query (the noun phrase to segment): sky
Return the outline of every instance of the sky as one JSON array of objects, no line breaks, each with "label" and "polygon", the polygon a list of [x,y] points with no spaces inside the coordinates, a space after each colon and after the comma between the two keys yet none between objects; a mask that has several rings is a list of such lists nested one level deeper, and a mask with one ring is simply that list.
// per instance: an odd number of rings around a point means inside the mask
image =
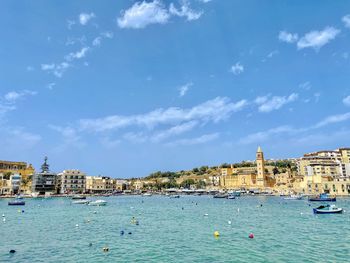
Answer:
[{"label": "sky", "polygon": [[32,163],[38,171],[45,155],[53,171],[59,172],[65,169],[78,169],[90,175],[102,175],[121,178],[146,176],[155,171],[177,171],[205,165],[211,166],[254,159],[257,146],[261,146],[267,158],[284,158],[299,157],[308,152],[350,146],[350,1],[243,0],[239,1],[207,0],[100,1],[94,0],[68,1],[22,0],[18,1],[4,0],[0,2],[1,39],[0,44],[0,129],[1,146],[0,159]]}]

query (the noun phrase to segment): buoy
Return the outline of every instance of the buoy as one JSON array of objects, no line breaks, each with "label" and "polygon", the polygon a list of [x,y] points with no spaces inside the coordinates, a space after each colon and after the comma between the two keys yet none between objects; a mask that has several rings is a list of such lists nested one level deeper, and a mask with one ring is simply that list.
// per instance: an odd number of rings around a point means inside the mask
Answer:
[{"label": "buoy", "polygon": [[103,247],[103,251],[106,252],[110,251],[109,250],[109,248],[107,247]]},{"label": "buoy", "polygon": [[26,211],[22,210],[22,214],[23,213]]},{"label": "buoy", "polygon": [[22,210],[18,209],[18,213],[21,213],[21,211]]},{"label": "buoy", "polygon": [[91,241],[89,244],[89,247],[93,246],[92,245]]},{"label": "buoy", "polygon": [[228,224],[231,225],[231,221],[228,221]]},{"label": "buoy", "polygon": [[129,235],[133,234],[131,233],[133,232],[128,232]]},{"label": "buoy", "polygon": [[238,214],[240,211],[240,209],[238,207],[237,210]]},{"label": "buoy", "polygon": [[253,239],[254,238],[254,234],[252,233],[250,233],[248,237],[251,239]]},{"label": "buoy", "polygon": [[97,211],[93,211],[94,214],[97,214]]},{"label": "buoy", "polygon": [[205,215],[204,213],[204,216],[208,216],[207,212]]},{"label": "buoy", "polygon": [[184,207],[182,207],[182,210],[184,210]]},{"label": "buoy", "polygon": [[7,221],[6,220],[6,218],[3,218],[3,222]]},{"label": "buoy", "polygon": [[2,217],[5,217],[5,214],[2,214]]},{"label": "buoy", "polygon": [[16,252],[16,250],[12,249],[8,252],[12,254]]},{"label": "buoy", "polygon": [[122,229],[120,232],[120,235],[124,235],[124,231]]},{"label": "buoy", "polygon": [[79,224],[74,225],[77,227],[79,227]]},{"label": "buoy", "polygon": [[136,220],[135,224],[138,225],[139,225],[139,221]]},{"label": "buoy", "polygon": [[215,231],[214,234],[215,237],[219,237],[220,235],[219,231]]}]

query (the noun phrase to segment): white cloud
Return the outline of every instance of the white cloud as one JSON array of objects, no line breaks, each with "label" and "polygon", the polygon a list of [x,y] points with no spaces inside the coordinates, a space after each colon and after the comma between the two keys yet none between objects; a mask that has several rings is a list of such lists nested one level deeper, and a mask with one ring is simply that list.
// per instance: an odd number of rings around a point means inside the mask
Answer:
[{"label": "white cloud", "polygon": [[314,128],[318,128],[331,124],[342,122],[346,121],[350,119],[350,112],[346,112],[348,113],[333,115],[329,116],[324,119],[318,123],[314,126],[312,127]]},{"label": "white cloud", "polygon": [[332,27],[326,27],[324,30],[320,31],[311,31],[303,36],[297,43],[297,47],[298,49],[309,48],[314,48],[317,52],[320,48],[328,43],[336,37],[340,32],[341,31],[337,29]]},{"label": "white cloud", "polygon": [[272,58],[274,56],[279,54],[279,51],[278,50],[274,50],[270,52],[267,56],[267,58]]},{"label": "white cloud", "polygon": [[163,140],[173,136],[182,134],[193,129],[194,128],[198,125],[198,122],[196,121],[189,121],[191,122],[186,122],[179,125],[174,126],[166,130],[160,131],[155,134],[151,137],[151,141],[156,142],[158,142],[163,141]]},{"label": "white cloud", "polygon": [[143,143],[147,141],[148,139],[148,137],[142,132],[129,132],[123,135],[123,137],[124,139],[129,141],[133,143]]},{"label": "white cloud", "polygon": [[262,131],[255,133],[247,135],[249,136],[244,137],[239,140],[239,143],[243,144],[247,144],[260,143],[264,141],[268,140],[273,136],[275,136],[281,134],[294,134],[300,132],[301,130],[294,129],[293,127],[287,126],[280,126],[268,130],[266,131]]},{"label": "white cloud", "polygon": [[261,97],[257,97],[254,102],[260,106],[258,108],[259,112],[270,112],[274,110],[280,109],[284,105],[294,101],[298,99],[298,95],[297,93],[293,93],[287,97],[285,96],[275,96],[271,97],[270,95]]},{"label": "white cloud", "polygon": [[350,106],[350,95],[346,97],[343,99],[343,101],[344,105],[349,106]]},{"label": "white cloud", "polygon": [[179,88],[179,97],[181,97],[185,96],[190,87],[194,84],[190,82],[191,83],[186,83],[186,84],[180,87]]},{"label": "white cloud", "polygon": [[345,15],[343,18],[342,16],[342,20],[343,22],[345,27],[350,28],[350,15],[349,14]]},{"label": "white cloud", "polygon": [[168,11],[160,1],[155,0],[152,2],[147,2],[145,1],[141,2],[137,2],[130,8],[122,12],[121,17],[117,19],[117,22],[120,28],[129,28],[140,29],[152,24],[164,24],[168,22],[170,15]]},{"label": "white cloud", "polygon": [[71,30],[73,25],[74,25],[77,23],[73,20],[67,20],[67,26],[69,30]]},{"label": "white cloud", "polygon": [[197,0],[200,2],[204,3],[208,3],[212,1],[213,0]]},{"label": "white cloud", "polygon": [[278,37],[279,40],[285,42],[289,43],[293,43],[297,41],[298,39],[298,34],[294,34],[284,31],[280,31]]},{"label": "white cloud", "polygon": [[165,145],[169,146],[181,146],[192,145],[203,144],[214,140],[218,138],[219,138],[219,133],[213,133],[211,134],[206,134],[199,137],[193,138],[183,139],[177,140],[173,142],[170,142]]},{"label": "white cloud", "polygon": [[86,54],[89,50],[91,48],[87,47],[83,47],[82,49],[76,52],[72,52],[66,56],[65,55],[65,59],[68,61],[71,61],[75,59],[79,59],[84,58]]},{"label": "white cloud", "polygon": [[177,9],[172,2],[170,5],[169,10],[169,12],[170,14],[181,17],[186,17],[188,22],[189,21],[196,20],[200,18],[203,13],[202,11],[197,12],[191,9],[188,2],[184,0],[180,8],[181,9]]},{"label": "white cloud", "polygon": [[237,64],[232,65],[232,66],[230,70],[233,74],[238,75],[244,72],[244,66],[239,62],[235,63]]},{"label": "white cloud", "polygon": [[307,82],[304,82],[300,84],[299,83],[299,87],[305,90],[310,90],[311,88],[312,87],[310,82],[309,81],[305,81]]},{"label": "white cloud", "polygon": [[196,120],[204,123],[209,122],[213,122],[215,123],[227,119],[235,112],[242,110],[247,104],[247,100],[241,100],[237,102],[231,102],[229,98],[225,97],[218,97],[188,109],[184,109],[173,107],[165,109],[160,108],[145,114],[126,116],[114,115],[96,119],[83,119],[79,121],[80,129],[91,131],[100,132],[117,129],[130,126],[142,126],[151,129],[156,126],[163,124],[178,124],[189,121]]},{"label": "white cloud", "polygon": [[107,38],[112,39],[114,36],[115,35],[111,32],[107,32],[109,31],[105,32],[104,32],[100,34],[101,35],[97,37],[93,40],[92,45],[95,46],[100,46],[103,38]]},{"label": "white cloud", "polygon": [[27,66],[26,70],[29,71],[34,71],[34,67],[30,66]]},{"label": "white cloud", "polygon": [[18,100],[21,99],[26,96],[33,96],[37,94],[37,92],[28,90],[24,90],[22,91],[13,91],[9,92],[6,94],[4,96],[5,101],[9,103],[14,103]]},{"label": "white cloud", "polygon": [[81,25],[86,25],[91,19],[95,17],[95,14],[93,13],[81,13],[79,16],[79,21]]},{"label": "white cloud", "polygon": [[54,131],[58,132],[62,136],[63,140],[63,143],[61,143],[54,149],[58,152],[61,152],[65,150],[70,147],[75,147],[80,148],[85,146],[85,143],[82,142],[77,130],[71,127],[64,127],[53,125],[48,125],[48,127]]},{"label": "white cloud", "polygon": [[111,139],[107,137],[103,137],[100,141],[102,145],[106,147],[107,148],[114,148],[119,145],[120,145],[121,141],[122,140],[116,139],[118,140],[111,140]]},{"label": "white cloud", "polygon": [[59,64],[53,64],[55,63],[49,64],[41,64],[41,70],[46,71],[55,75],[56,77],[61,78],[66,70],[70,67],[70,63],[69,65],[67,62],[63,62]]},{"label": "white cloud", "polygon": [[53,89],[56,84],[57,83],[49,83],[46,87],[48,88],[46,89],[52,90],[53,90]]}]

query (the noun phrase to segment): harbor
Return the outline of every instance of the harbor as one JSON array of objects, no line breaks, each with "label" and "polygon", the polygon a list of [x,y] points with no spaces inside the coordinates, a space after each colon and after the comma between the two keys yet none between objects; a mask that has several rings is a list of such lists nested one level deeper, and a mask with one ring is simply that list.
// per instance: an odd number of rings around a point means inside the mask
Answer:
[{"label": "harbor", "polygon": [[[313,204],[305,198],[297,201],[285,200],[281,197],[269,196],[239,196],[235,200],[217,199],[207,195],[200,196],[182,195],[178,198],[170,198],[166,196],[153,195],[148,197],[140,196],[113,196],[103,199],[108,202],[106,206],[75,205],[72,198],[47,198],[27,199],[22,211],[7,205],[8,199],[0,199],[0,210],[6,221],[1,223],[0,250],[0,262],[40,262],[44,259],[48,262],[110,262],[118,261],[125,262],[148,262],[161,261],[165,258],[172,262],[299,262],[318,261],[321,257],[323,262],[344,262],[349,258],[350,205],[349,198],[337,198],[336,205],[344,209],[343,214],[323,215],[314,214],[312,209],[320,204]],[[213,236],[214,231],[221,233],[218,237]],[[16,250],[15,254],[8,254],[11,249]],[[102,199],[93,196],[92,200]],[[253,239],[249,238],[250,233],[254,235]],[[108,252],[102,249],[108,247]],[[137,220],[138,224],[132,222]]]}]

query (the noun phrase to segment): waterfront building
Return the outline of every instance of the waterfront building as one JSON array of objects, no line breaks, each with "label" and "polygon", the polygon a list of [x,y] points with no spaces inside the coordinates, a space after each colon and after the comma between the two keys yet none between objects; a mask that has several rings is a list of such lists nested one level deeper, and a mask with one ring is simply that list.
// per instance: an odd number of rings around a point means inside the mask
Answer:
[{"label": "waterfront building", "polygon": [[9,178],[9,175],[6,175],[2,173],[0,173],[0,195],[10,195],[12,190],[11,182]]},{"label": "waterfront building", "polygon": [[103,176],[86,176],[86,192],[89,193],[97,193],[112,192],[113,190],[114,180],[109,177]]},{"label": "waterfront building", "polygon": [[241,167],[236,167],[232,165],[226,168],[221,168],[220,187],[226,189],[257,189],[262,190],[268,188],[274,187],[276,182],[272,172],[273,166],[266,167],[263,152],[260,146],[259,146],[256,153],[256,162],[247,162]]},{"label": "waterfront building", "polygon": [[63,172],[58,174],[57,176],[58,180],[58,189],[61,194],[74,193],[85,193],[86,183],[86,175],[82,172],[78,170],[64,170]]},{"label": "waterfront building", "polygon": [[47,162],[48,158],[46,157],[45,156],[44,161],[44,162],[41,167],[41,171],[40,173],[36,173],[33,178],[33,185],[32,183],[33,192],[42,195],[46,195],[53,194],[57,193],[56,183],[57,177],[56,173],[54,173],[49,170],[49,166]]}]

